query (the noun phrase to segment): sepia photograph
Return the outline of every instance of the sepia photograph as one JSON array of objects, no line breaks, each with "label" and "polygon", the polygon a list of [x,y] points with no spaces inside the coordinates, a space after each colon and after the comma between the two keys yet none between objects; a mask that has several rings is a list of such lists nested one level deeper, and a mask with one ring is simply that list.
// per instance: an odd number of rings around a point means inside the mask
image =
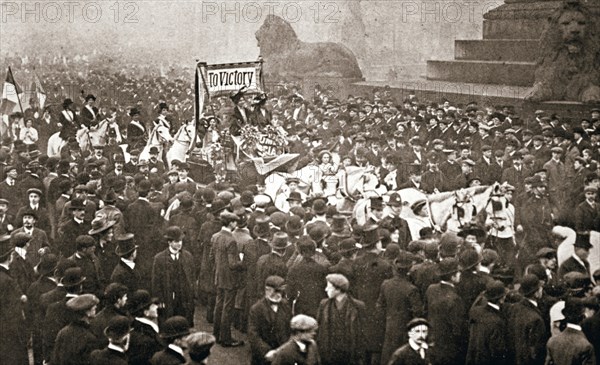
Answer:
[{"label": "sepia photograph", "polygon": [[0,0],[0,77],[4,79],[0,101],[0,365],[600,365],[600,0]]}]

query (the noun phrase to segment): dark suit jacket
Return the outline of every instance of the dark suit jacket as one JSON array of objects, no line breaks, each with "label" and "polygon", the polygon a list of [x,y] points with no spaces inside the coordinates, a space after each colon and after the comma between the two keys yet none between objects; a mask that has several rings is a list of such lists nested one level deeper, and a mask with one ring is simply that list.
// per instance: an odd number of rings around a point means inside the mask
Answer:
[{"label": "dark suit jacket", "polygon": [[596,231],[600,231],[600,204],[596,204],[595,210],[586,200],[578,205],[575,210],[575,230],[579,232],[595,230]]},{"label": "dark suit jacket", "polygon": [[317,313],[317,309],[321,301],[326,295],[325,290],[326,282],[325,278],[328,273],[328,269],[319,264],[312,259],[304,257],[302,260],[290,268],[288,273],[287,280],[288,297],[296,299],[294,310],[294,315],[303,314],[315,317]]},{"label": "dark suit jacket", "polygon": [[427,365],[431,364],[431,349],[425,351],[425,359],[422,359],[420,355],[407,343],[401,347],[396,350],[392,355],[387,365]]},{"label": "dark suit jacket", "polygon": [[460,282],[456,285],[457,292],[462,299],[465,305],[467,312],[471,307],[481,292],[485,291],[487,281],[486,277],[482,276],[479,272],[474,272],[471,270],[461,272]]},{"label": "dark suit jacket", "polygon": [[91,353],[90,360],[90,365],[128,365],[128,359],[127,354],[111,349],[106,348],[102,350],[95,350]]},{"label": "dark suit jacket", "polygon": [[26,293],[29,287],[36,279],[36,275],[34,270],[30,263],[17,254],[13,252],[13,258],[9,266],[10,270],[10,275],[16,280],[18,284],[21,289],[21,292]]},{"label": "dark suit jacket", "polygon": [[72,218],[59,229],[58,248],[61,254],[65,257],[69,257],[73,255],[76,251],[76,238],[81,235],[87,235],[91,227],[90,222],[84,220],[83,224],[79,224]]},{"label": "dark suit jacket", "polygon": [[585,266],[582,266],[575,258],[571,256],[560,265],[559,269],[557,274],[559,278],[563,278],[565,274],[573,271],[582,273],[590,277],[589,267],[589,263],[586,261],[584,261]]},{"label": "dark suit jacket", "polygon": [[393,276],[391,265],[386,261],[373,252],[364,252],[354,260],[354,269],[356,281],[353,285],[356,298],[365,303],[365,326],[364,331],[367,351],[371,351],[380,352],[383,345],[383,341],[385,325],[385,320],[381,311],[377,310],[376,305],[379,295],[379,291],[382,283]]},{"label": "dark suit jacket", "polygon": [[471,309],[469,317],[469,342],[466,365],[500,365],[509,364],[508,338],[507,325],[506,320],[502,312],[486,304],[483,306],[476,306]]},{"label": "dark suit jacket", "polygon": [[279,303],[277,312],[273,311],[267,299],[263,298],[255,303],[250,309],[248,320],[248,337],[252,358],[251,363],[254,365],[268,364],[264,357],[267,352],[277,348],[282,345],[288,340],[290,333],[289,323],[292,317],[292,311],[290,305],[285,299]]},{"label": "dark suit jacket", "polygon": [[215,271],[215,286],[219,289],[239,289],[243,273],[246,268],[244,262],[240,259],[237,244],[231,232],[222,229],[213,235],[211,240],[212,244],[212,255]]},{"label": "dark suit jacket", "polygon": [[514,350],[514,358],[510,358],[510,363],[518,365],[530,365],[543,364],[546,356],[546,342],[548,339],[548,335],[545,324],[539,309],[525,298],[513,305],[509,311],[508,325],[509,337],[511,342],[508,346]]},{"label": "dark suit jacket", "polygon": [[92,333],[88,324],[78,320],[76,320],[60,330],[57,336],[51,362],[52,364],[69,365],[86,365],[90,364],[90,356],[93,351],[99,348],[98,338]]},{"label": "dark suit jacket", "polygon": [[185,358],[178,353],[172,350],[167,347],[163,350],[155,353],[150,362],[153,365],[176,365],[185,363]]},{"label": "dark suit jacket", "polygon": [[128,350],[129,364],[134,365],[145,365],[149,363],[153,355],[163,349],[165,345],[157,332],[149,325],[136,320],[131,325],[132,330],[131,333],[130,345]]},{"label": "dark suit jacket", "polygon": [[134,233],[136,241],[140,246],[139,252],[142,259],[147,257],[150,258],[157,254],[160,250],[158,247],[157,239],[161,221],[160,212],[152,207],[150,202],[140,199],[131,202],[124,213],[125,227],[127,232]]},{"label": "dark suit jacket", "polygon": [[1,327],[0,346],[1,360],[2,364],[13,365],[24,365],[28,364],[27,340],[27,336],[25,332],[25,325],[22,313],[22,304],[21,299],[22,293],[16,281],[10,275],[9,271],[0,266],[0,292],[2,296],[0,307],[0,319]]},{"label": "dark suit jacket", "polygon": [[547,349],[546,364],[556,365],[563,364],[571,364],[594,365],[596,362],[593,346],[582,331],[567,327],[564,331],[557,335],[550,338],[547,344]]},{"label": "dark suit jacket", "polygon": [[118,263],[115,267],[110,278],[111,283],[117,282],[122,284],[126,286],[131,294],[132,293],[139,289],[142,283],[141,280],[140,275],[137,269],[140,266],[136,265],[133,270],[128,266],[120,259]]},{"label": "dark suit jacket", "polygon": [[[165,303],[165,316],[167,318],[173,315],[172,311],[174,306],[173,293],[174,287],[173,283],[177,280],[182,288],[183,299],[183,304],[189,313],[193,315],[194,303],[194,292],[193,288],[194,278],[194,263],[191,253],[185,250],[181,250],[179,254],[179,261],[186,276],[174,278],[170,276],[171,266],[176,264],[172,258],[168,249],[167,249],[155,255],[152,270],[152,290],[153,296],[157,297],[161,303]],[[187,319],[191,322],[190,318]]]},{"label": "dark suit jacket", "polygon": [[[27,249],[26,261],[30,263],[34,268],[40,261],[40,256],[38,252],[41,248],[50,246],[50,243],[48,239],[47,233],[42,230],[38,228],[34,227],[33,231],[29,245]],[[12,236],[20,232],[24,232],[24,229],[22,227],[13,231],[10,236]],[[52,253],[58,253],[57,251]]]},{"label": "dark suit jacket", "polygon": [[309,344],[305,353],[301,352],[297,344],[292,340],[290,340],[278,348],[273,360],[270,364],[275,365],[316,365],[320,364],[320,359],[316,343],[312,342]]},{"label": "dark suit jacket", "polygon": [[426,292],[427,309],[430,326],[430,337],[436,345],[435,356],[441,363],[456,364],[460,364],[464,363],[467,349],[467,311],[463,300],[457,293],[456,289],[449,285],[442,283],[431,285]]},{"label": "dark suit jacket", "polygon": [[381,309],[385,316],[385,338],[382,350],[382,363],[386,365],[390,357],[395,350],[408,340],[407,333],[405,330],[407,324],[413,318],[423,316],[423,305],[419,291],[416,286],[409,282],[407,276],[398,276],[385,280],[380,287],[380,293],[377,303],[377,307]]},{"label": "dark suit jacket", "polygon": [[581,324],[582,329],[586,336],[589,342],[593,344],[595,350],[596,358],[596,365],[600,365],[600,311],[597,311],[594,316],[584,319]]}]

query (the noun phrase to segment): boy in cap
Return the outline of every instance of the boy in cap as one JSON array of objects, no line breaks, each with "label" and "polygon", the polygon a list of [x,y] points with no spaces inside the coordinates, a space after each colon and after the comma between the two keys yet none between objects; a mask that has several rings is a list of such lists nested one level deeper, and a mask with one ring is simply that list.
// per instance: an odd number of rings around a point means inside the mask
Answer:
[{"label": "boy in cap", "polygon": [[408,343],[397,349],[392,355],[387,365],[425,365],[431,363],[430,347],[427,341],[429,330],[429,323],[423,318],[414,318],[407,324],[406,329],[408,336]]},{"label": "boy in cap", "polygon": [[295,364],[302,365],[317,365],[321,363],[319,360],[319,351],[314,340],[318,327],[318,323],[314,318],[301,314],[293,317],[290,322],[291,336],[289,340],[283,345],[276,349],[271,362],[272,365],[291,365]]},{"label": "boy in cap", "polygon": [[184,340],[187,344],[188,350],[188,354],[190,358],[191,362],[186,363],[189,365],[207,365],[206,361],[210,355],[210,351],[212,347],[216,342],[215,336],[205,332],[197,332],[191,334],[187,336]]},{"label": "boy in cap", "polygon": [[96,314],[96,309],[99,302],[98,298],[92,294],[84,294],[67,301],[66,306],[73,314],[73,318],[72,322],[60,330],[56,338],[56,342],[53,350],[51,363],[65,365],[86,364],[90,363],[90,358],[91,352],[99,347],[98,343],[98,339],[91,330],[90,326],[90,322]]},{"label": "boy in cap", "polygon": [[346,277],[340,274],[330,274],[325,277],[327,285],[325,289],[328,298],[322,300],[319,306],[317,320],[321,327],[317,337],[322,363],[330,363],[359,364],[364,361],[365,349],[364,327],[365,323],[365,303],[350,296],[348,292],[350,283]]},{"label": "boy in cap", "polygon": [[591,185],[584,187],[585,200],[576,206],[575,212],[575,231],[583,233],[594,230],[598,230],[598,225],[597,223],[600,218],[600,204],[597,204],[597,187]]},{"label": "boy in cap", "polygon": [[248,336],[252,358],[251,363],[252,365],[268,364],[274,354],[274,350],[285,343],[289,337],[289,322],[292,317],[292,308],[286,299],[284,299],[285,289],[285,280],[279,276],[269,276],[265,281],[265,285],[264,298],[258,301],[251,307],[249,317],[249,327]]}]

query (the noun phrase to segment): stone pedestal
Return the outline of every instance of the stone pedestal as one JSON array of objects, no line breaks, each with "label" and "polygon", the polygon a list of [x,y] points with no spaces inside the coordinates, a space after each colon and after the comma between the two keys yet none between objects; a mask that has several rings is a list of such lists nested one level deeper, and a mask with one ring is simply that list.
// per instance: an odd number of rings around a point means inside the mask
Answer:
[{"label": "stone pedestal", "polygon": [[[547,24],[548,19],[557,8],[561,6],[562,2],[553,0],[505,0],[504,4],[484,14],[483,29],[483,40],[455,40],[455,55],[454,60],[445,61],[427,61],[427,79],[441,81],[496,84],[527,87],[533,85],[535,65],[538,54],[539,40]],[[596,13],[600,12],[600,0],[588,0],[585,4],[591,11]]]}]

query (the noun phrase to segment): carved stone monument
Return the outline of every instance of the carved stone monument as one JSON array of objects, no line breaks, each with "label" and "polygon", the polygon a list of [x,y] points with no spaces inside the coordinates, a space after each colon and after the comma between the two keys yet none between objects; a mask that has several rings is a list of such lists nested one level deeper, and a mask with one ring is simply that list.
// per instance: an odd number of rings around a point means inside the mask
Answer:
[{"label": "carved stone monument", "polygon": [[578,2],[569,1],[554,11],[540,40],[540,53],[536,65],[534,85],[525,100],[534,101],[546,101],[550,100],[563,101],[600,102],[600,37],[598,33],[600,17],[593,15],[588,8]]},{"label": "carved stone monument", "polygon": [[484,14],[483,31],[483,40],[455,40],[455,60],[427,61],[427,79],[434,81],[474,83],[526,87],[531,88],[519,98],[533,102],[556,101],[589,102],[600,101],[599,55],[600,0],[567,0],[563,1],[549,0],[505,0],[504,4]]},{"label": "carved stone monument", "polygon": [[310,43],[301,41],[296,34],[290,23],[275,15],[269,15],[256,33],[256,37],[261,55],[264,61],[263,72],[267,78],[276,79],[338,78],[351,79],[362,79],[362,74],[355,56],[346,46],[337,43],[327,42]]}]

